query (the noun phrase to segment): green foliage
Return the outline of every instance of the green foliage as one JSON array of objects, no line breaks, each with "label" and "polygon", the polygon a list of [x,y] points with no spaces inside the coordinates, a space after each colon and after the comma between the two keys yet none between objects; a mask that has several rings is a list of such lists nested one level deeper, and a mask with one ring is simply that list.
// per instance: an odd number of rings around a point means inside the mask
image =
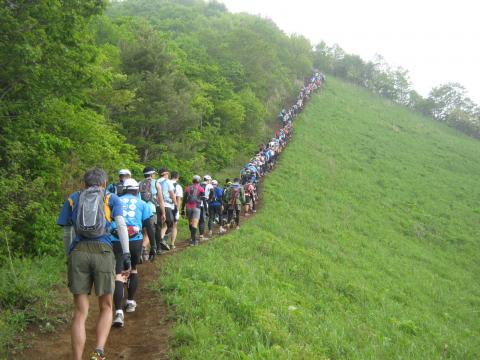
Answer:
[{"label": "green foliage", "polygon": [[60,270],[64,268],[64,262],[58,258],[48,257],[43,259],[27,260],[14,259],[11,263],[2,265],[0,275],[0,357],[6,357],[7,353],[14,354],[14,349],[21,347],[21,342],[18,342],[18,336],[26,331],[28,326],[33,323],[41,323],[41,328],[47,331],[52,331],[56,326],[64,321],[66,303],[64,294],[56,290],[56,286],[64,280]]},{"label": "green foliage", "polygon": [[439,358],[474,359],[480,351],[478,310],[480,287],[476,277],[479,271],[478,219],[480,190],[478,186],[480,145],[477,141],[457,133],[446,127],[352,86],[330,78],[322,94],[313,98],[302,116],[296,120],[295,138],[283,154],[277,168],[264,182],[262,210],[239,230],[200,247],[167,259],[156,287],[176,309],[177,323],[174,329],[174,357],[196,359],[431,359]]}]

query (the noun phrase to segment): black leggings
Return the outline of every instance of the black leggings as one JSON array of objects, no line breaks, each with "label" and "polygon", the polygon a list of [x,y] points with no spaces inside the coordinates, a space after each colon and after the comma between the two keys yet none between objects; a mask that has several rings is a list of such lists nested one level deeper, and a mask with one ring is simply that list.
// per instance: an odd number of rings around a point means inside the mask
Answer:
[{"label": "black leggings", "polygon": [[217,214],[219,215],[219,224],[222,225],[223,220],[223,216],[221,208],[221,205],[216,205],[214,206],[210,205],[209,208],[209,214],[208,229],[212,231],[213,223]]},{"label": "black leggings", "polygon": [[232,220],[234,214],[235,212],[235,221],[237,226],[239,226],[240,220],[240,210],[238,206],[234,208],[231,206],[230,206],[227,212],[227,224],[230,224]]},{"label": "black leggings", "polygon": [[199,208],[201,209],[199,223],[198,222],[199,234],[202,235],[203,235],[205,231],[205,208],[203,207]]}]

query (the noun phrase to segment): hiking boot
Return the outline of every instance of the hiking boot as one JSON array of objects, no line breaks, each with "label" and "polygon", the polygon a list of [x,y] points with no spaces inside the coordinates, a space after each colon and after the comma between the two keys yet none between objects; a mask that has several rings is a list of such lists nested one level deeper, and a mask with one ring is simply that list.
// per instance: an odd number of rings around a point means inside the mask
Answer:
[{"label": "hiking boot", "polygon": [[208,236],[212,237],[213,233],[213,231],[211,230],[209,230]]},{"label": "hiking boot", "polygon": [[222,227],[219,228],[219,233],[222,234],[226,233],[226,229]]},{"label": "hiking boot", "polygon": [[150,254],[148,258],[148,261],[153,263],[155,259],[156,254],[155,256],[155,254]]},{"label": "hiking boot", "polygon": [[125,311],[128,313],[130,313],[135,312],[137,304],[136,301],[132,300],[132,301],[127,300],[126,309]]},{"label": "hiking boot", "polygon": [[100,351],[94,351],[91,355],[89,359],[90,360],[106,360],[106,358],[104,354],[99,352]]},{"label": "hiking boot", "polygon": [[165,240],[162,240],[162,242],[160,244],[163,249],[168,251],[169,249],[170,251],[170,247]]},{"label": "hiking boot", "polygon": [[239,230],[240,228],[240,226],[236,226],[236,230]]},{"label": "hiking boot", "polygon": [[162,254],[162,250],[161,249],[157,249],[156,251],[156,255],[161,255]]},{"label": "hiking boot", "polygon": [[115,327],[119,328],[124,327],[124,317],[123,312],[117,312],[115,315],[115,317],[112,323],[112,326]]},{"label": "hiking boot", "polygon": [[190,241],[189,246],[195,246],[195,241]]},{"label": "hiking boot", "polygon": [[205,240],[205,239],[203,235],[199,235],[199,240],[200,242]]},{"label": "hiking boot", "polygon": [[149,256],[147,251],[145,247],[143,247],[142,250],[142,260],[145,262],[149,260]]}]

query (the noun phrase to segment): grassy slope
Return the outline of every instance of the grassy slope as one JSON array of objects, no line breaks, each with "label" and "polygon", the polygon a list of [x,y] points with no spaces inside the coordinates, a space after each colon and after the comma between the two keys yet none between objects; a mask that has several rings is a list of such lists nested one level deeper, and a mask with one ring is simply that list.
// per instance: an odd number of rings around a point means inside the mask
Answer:
[{"label": "grassy slope", "polygon": [[471,359],[480,357],[480,274],[479,255],[480,143],[349,85],[330,79],[323,94],[313,100],[297,123],[295,139],[283,156],[277,170],[265,182],[263,211],[238,231],[200,248],[196,248],[169,259],[159,284],[176,307],[178,323],[174,331],[175,355],[190,359],[304,358],[387,359],[435,359],[444,358]]}]

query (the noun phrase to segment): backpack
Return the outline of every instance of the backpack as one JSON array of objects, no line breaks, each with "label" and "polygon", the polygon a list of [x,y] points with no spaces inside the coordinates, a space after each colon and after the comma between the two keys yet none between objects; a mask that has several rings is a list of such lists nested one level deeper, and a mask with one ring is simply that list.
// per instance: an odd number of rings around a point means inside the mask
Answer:
[{"label": "backpack", "polygon": [[196,189],[196,187],[192,185],[188,187],[188,194],[186,200],[187,203],[195,203],[198,205],[201,201],[201,199],[199,195],[200,191]]},{"label": "backpack", "polygon": [[141,197],[142,200],[146,202],[150,202],[157,206],[159,205],[157,197],[153,195],[152,188],[152,181],[156,181],[152,179],[145,179],[140,182],[139,186],[139,190]]},{"label": "backpack", "polygon": [[230,201],[230,205],[234,206],[237,205],[237,200],[240,194],[240,188],[239,186],[237,187],[232,187],[231,190],[232,191]]},{"label": "backpack", "polygon": [[248,194],[249,196],[253,196],[254,192],[254,188],[253,184],[249,183],[247,183],[246,185],[245,183],[244,189],[247,195]]},{"label": "backpack", "polygon": [[221,202],[222,198],[222,196],[219,197],[219,192],[222,192],[221,188],[216,187],[211,190],[209,198],[209,202],[213,203],[214,202]]},{"label": "backpack", "polygon": [[91,187],[80,192],[77,209],[77,216],[75,226],[76,234],[82,238],[95,239],[107,234],[107,229],[106,211],[110,197],[110,194],[105,195],[105,190],[98,187]]}]

